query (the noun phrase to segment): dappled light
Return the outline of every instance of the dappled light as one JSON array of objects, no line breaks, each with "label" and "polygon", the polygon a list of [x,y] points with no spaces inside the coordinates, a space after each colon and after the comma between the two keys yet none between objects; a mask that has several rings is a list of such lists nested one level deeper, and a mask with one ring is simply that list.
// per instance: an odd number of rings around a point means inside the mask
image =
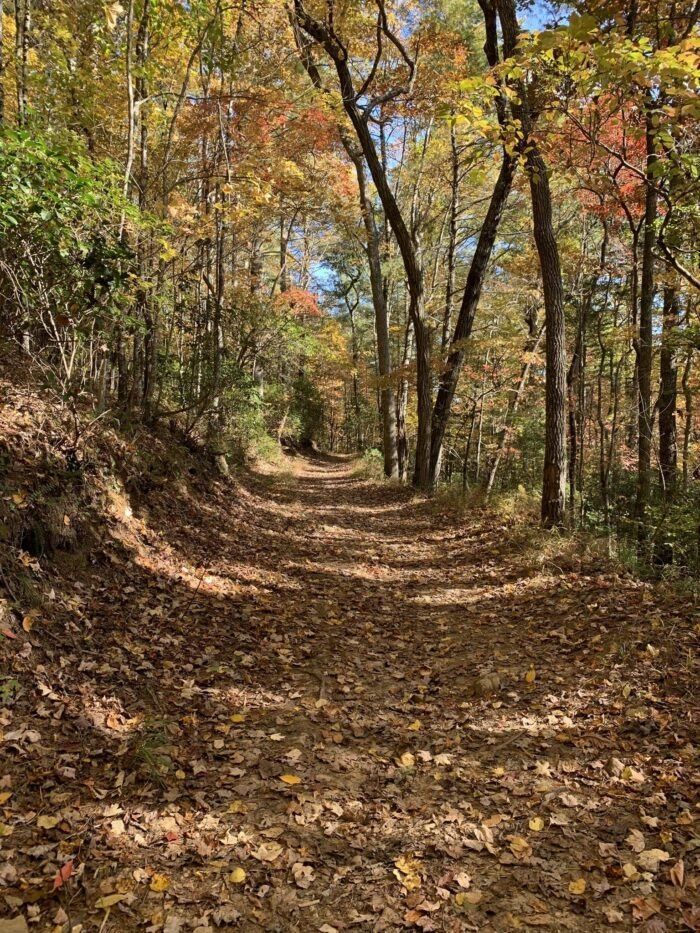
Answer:
[{"label": "dappled light", "polygon": [[553,933],[679,933],[700,930],[700,654],[700,0],[0,0],[0,933],[508,933],[540,927]]}]

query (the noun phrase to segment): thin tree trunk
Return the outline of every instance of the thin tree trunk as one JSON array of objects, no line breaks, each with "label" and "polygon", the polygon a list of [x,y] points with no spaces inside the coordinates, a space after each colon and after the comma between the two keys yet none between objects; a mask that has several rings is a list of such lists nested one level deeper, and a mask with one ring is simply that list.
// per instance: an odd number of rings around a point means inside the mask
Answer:
[{"label": "thin tree trunk", "polygon": [[442,329],[441,348],[443,352],[447,349],[452,327],[452,318],[454,307],[457,231],[457,221],[459,210],[459,154],[456,136],[456,127],[454,121],[450,124],[451,197],[449,215],[449,230],[448,237],[445,304]]},{"label": "thin tree trunk", "polygon": [[677,463],[678,457],[676,415],[677,403],[678,371],[676,349],[674,342],[680,323],[680,304],[677,292],[673,287],[667,287],[664,291],[663,326],[660,360],[659,433],[659,464],[664,496],[669,500],[674,495],[677,479]]},{"label": "thin tree trunk", "polygon": [[29,37],[31,28],[31,0],[15,0],[15,49],[16,71],[17,121],[20,127],[25,126],[27,119],[27,66]]},{"label": "thin tree trunk", "polygon": [[691,385],[691,377],[694,353],[692,346],[688,351],[681,382],[684,398],[684,421],[683,444],[682,477],[683,490],[687,492],[689,479],[689,466],[690,444],[692,434],[693,416],[693,395]]},{"label": "thin tree trunk", "polygon": [[[449,417],[465,354],[465,344],[471,335],[475,316],[497,233],[513,182],[518,156],[503,146],[501,166],[471,263],[448,356],[440,378],[434,407],[432,412],[430,461],[429,468],[429,487],[434,490],[439,480],[443,443]],[[490,67],[497,67],[499,59],[496,8],[489,0],[480,0],[486,28],[486,41],[484,49]],[[506,121],[505,96],[500,92],[496,99],[496,113],[500,127],[505,127]],[[514,43],[504,47],[504,58],[508,58],[514,49]]]},{"label": "thin tree trunk", "polygon": [[645,552],[648,535],[647,518],[651,487],[651,463],[653,424],[653,414],[651,400],[651,388],[653,353],[653,306],[655,285],[654,250],[656,241],[655,222],[657,214],[657,196],[652,174],[654,164],[656,160],[651,113],[647,111],[646,122],[646,141],[647,177],[642,255],[642,270],[639,306],[638,357],[638,463],[637,484],[634,514],[637,525],[638,546],[641,552]]},{"label": "thin tree trunk", "polygon": [[5,62],[3,42],[4,42],[4,13],[3,0],[0,0],[0,125],[3,125],[5,121],[5,88],[4,84],[5,78]]}]

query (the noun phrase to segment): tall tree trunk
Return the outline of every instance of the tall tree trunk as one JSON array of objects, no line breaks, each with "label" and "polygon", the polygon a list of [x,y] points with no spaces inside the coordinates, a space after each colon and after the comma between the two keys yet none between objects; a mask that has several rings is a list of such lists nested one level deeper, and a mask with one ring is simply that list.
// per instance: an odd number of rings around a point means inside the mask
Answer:
[{"label": "tall tree trunk", "polygon": [[406,424],[406,417],[409,389],[409,383],[406,372],[412,354],[412,324],[409,318],[406,322],[401,367],[401,377],[396,402],[397,442],[399,477],[404,483],[408,479],[409,457],[409,451]]},{"label": "tall tree trunk", "polygon": [[447,266],[446,273],[445,304],[442,329],[441,348],[443,352],[447,349],[452,327],[452,317],[454,309],[457,235],[458,231],[460,164],[456,133],[456,128],[454,119],[450,126],[451,196],[449,214],[449,223],[448,244],[446,262]]},{"label": "tall tree trunk", "polygon": [[570,364],[567,373],[568,427],[568,468],[569,490],[569,506],[572,519],[575,518],[575,509],[579,444],[583,414],[582,407],[582,385],[586,347],[586,334],[588,319],[598,278],[594,277],[586,289],[579,307],[576,338]]},{"label": "tall tree trunk", "polygon": [[17,115],[18,126],[25,126],[27,118],[27,66],[29,37],[31,28],[31,0],[15,0],[15,52]]},{"label": "tall tree trunk", "polygon": [[[518,159],[518,155],[507,149],[505,144],[502,149],[501,165],[470,267],[448,356],[440,378],[435,403],[432,414],[429,486],[434,490],[439,480],[443,443],[449,417],[465,354],[465,343],[470,337],[487,269],[501,220],[512,185]],[[496,8],[490,0],[479,0],[484,17],[486,33],[485,54],[490,67],[495,68],[499,62],[497,18]],[[506,124],[506,109],[505,94],[498,93],[495,105],[499,125],[504,129]],[[504,44],[504,59],[509,57],[514,49],[514,43]]]},{"label": "tall tree trunk", "polygon": [[500,222],[512,184],[517,161],[504,151],[502,164],[470,267],[458,317],[452,337],[451,346],[439,383],[435,404],[432,411],[432,429],[429,479],[431,488],[436,488],[439,478],[443,444],[448,421],[466,350],[466,342],[471,334],[486,272]]},{"label": "tall tree trunk", "polygon": [[684,492],[688,490],[690,445],[693,423],[693,393],[691,385],[691,378],[694,354],[694,347],[689,347],[681,381],[684,398],[684,419],[682,473],[682,484]]},{"label": "tall tree trunk", "polygon": [[[542,278],[545,312],[546,343],[545,426],[545,444],[541,512],[542,522],[547,528],[564,524],[566,508],[566,344],[563,285],[559,253],[552,215],[552,199],[547,166],[536,142],[532,137],[533,121],[530,105],[530,88],[521,80],[517,88],[520,103],[512,105],[514,115],[521,122],[532,207],[533,227]],[[520,30],[514,0],[497,0],[502,30],[505,55],[512,54],[516,47]]]},{"label": "tall tree trunk", "polygon": [[637,525],[638,544],[641,552],[645,552],[648,535],[647,516],[651,487],[651,462],[653,427],[653,414],[651,400],[652,388],[653,338],[653,306],[655,286],[654,251],[656,240],[655,222],[657,214],[657,195],[653,180],[653,169],[656,159],[651,111],[646,114],[646,172],[647,176],[642,254],[642,270],[639,306],[638,355],[638,473],[634,514]]},{"label": "tall tree trunk", "polygon": [[562,525],[565,519],[566,497],[566,352],[564,296],[558,247],[552,219],[552,201],[547,166],[536,145],[529,141],[527,160],[532,205],[534,234],[541,269],[546,319],[545,447],[541,512],[543,524],[548,527]]},{"label": "tall tree trunk", "polygon": [[3,0],[0,0],[0,125],[4,124],[5,120],[5,60],[3,43],[4,41],[4,13]]},{"label": "tall tree trunk", "polygon": [[660,356],[659,436],[659,464],[664,496],[668,499],[672,498],[675,491],[677,479],[677,462],[678,458],[676,417],[678,382],[677,352],[674,342],[680,323],[680,305],[678,293],[674,287],[665,287],[664,295],[662,345]]}]

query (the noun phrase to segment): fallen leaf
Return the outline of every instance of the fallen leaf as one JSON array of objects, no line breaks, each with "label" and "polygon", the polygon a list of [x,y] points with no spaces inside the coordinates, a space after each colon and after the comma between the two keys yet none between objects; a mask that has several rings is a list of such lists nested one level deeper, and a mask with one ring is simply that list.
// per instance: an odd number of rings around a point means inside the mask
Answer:
[{"label": "fallen leaf", "polygon": [[280,777],[281,781],[289,785],[296,785],[301,783],[301,778],[295,775],[291,774],[285,774]]},{"label": "fallen leaf", "polygon": [[72,876],[74,868],[74,864],[72,860],[65,862],[57,872],[54,881],[54,890],[61,888],[70,878]]},{"label": "fallen leaf", "polygon": [[40,815],[37,819],[37,826],[42,829],[51,829],[56,827],[60,821],[58,817],[46,815]]},{"label": "fallen leaf", "polygon": [[312,884],[315,879],[314,871],[312,867],[300,862],[298,862],[293,864],[291,869],[294,880],[299,888],[306,889]]},{"label": "fallen leaf", "polygon": [[228,877],[229,881],[234,884],[241,884],[246,880],[247,874],[245,870],[239,866],[232,870]]},{"label": "fallen leaf", "polygon": [[97,900],[95,904],[95,908],[107,910],[121,901],[127,896],[123,893],[114,893],[102,897]]},{"label": "fallen leaf", "polygon": [[154,874],[149,887],[151,891],[158,893],[166,892],[170,885],[170,880],[166,875],[160,874]]},{"label": "fallen leaf", "polygon": [[673,884],[678,887],[683,887],[684,881],[684,862],[681,858],[675,865],[670,868],[669,873],[670,878]]},{"label": "fallen leaf", "polygon": [[581,895],[585,892],[587,885],[587,881],[583,878],[579,878],[574,880],[569,883],[568,889],[571,894],[577,895]]},{"label": "fallen leaf", "polygon": [[28,933],[28,926],[26,920],[21,914],[11,919],[0,919],[0,933]]},{"label": "fallen leaf", "polygon": [[473,905],[477,905],[483,900],[483,893],[477,889],[473,891],[464,891],[458,892],[455,896],[455,901],[458,906],[462,906],[466,904]]},{"label": "fallen leaf", "polygon": [[255,858],[261,861],[273,862],[279,857],[283,850],[283,846],[275,842],[267,842],[260,845],[256,851],[252,853]]},{"label": "fallen leaf", "polygon": [[634,852],[639,853],[645,849],[646,843],[644,835],[637,829],[632,829],[626,838],[626,842]]},{"label": "fallen leaf", "polygon": [[529,829],[535,832],[540,832],[543,830],[545,825],[544,820],[540,817],[533,817],[529,822]]},{"label": "fallen leaf", "polygon": [[658,870],[660,862],[667,861],[670,857],[669,853],[663,850],[655,848],[641,852],[637,860],[638,865],[647,871],[654,872]]}]

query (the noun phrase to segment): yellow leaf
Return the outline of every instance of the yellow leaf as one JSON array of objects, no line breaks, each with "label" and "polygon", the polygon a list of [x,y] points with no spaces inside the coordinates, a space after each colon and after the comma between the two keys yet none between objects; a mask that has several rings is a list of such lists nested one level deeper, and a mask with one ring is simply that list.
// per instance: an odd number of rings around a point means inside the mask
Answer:
[{"label": "yellow leaf", "polygon": [[585,878],[579,878],[575,880],[570,882],[568,888],[570,893],[576,895],[581,895],[585,892],[587,884]]},{"label": "yellow leaf", "polygon": [[160,874],[154,874],[149,886],[152,891],[159,893],[166,891],[170,885],[170,881],[167,876]]},{"label": "yellow leaf", "polygon": [[183,770],[179,769],[175,772],[175,777],[179,780],[183,780],[186,778],[186,774]]},{"label": "yellow leaf", "polygon": [[6,791],[1,793],[0,794],[0,806],[4,805],[9,799],[12,795],[12,791]]},{"label": "yellow leaf", "polygon": [[289,785],[296,785],[301,783],[301,778],[295,775],[291,774],[285,774],[280,777],[280,780]]},{"label": "yellow leaf", "polygon": [[420,720],[416,719],[408,726],[408,730],[413,731],[418,731],[422,728],[422,724]]},{"label": "yellow leaf", "polygon": [[536,676],[536,672],[535,667],[531,665],[526,673],[524,678],[526,683],[531,684],[535,682]]},{"label": "yellow leaf", "polygon": [[241,723],[245,722],[246,718],[244,714],[236,713],[238,714],[233,714],[230,718],[231,722],[236,723]]},{"label": "yellow leaf", "polygon": [[247,808],[243,801],[237,800],[229,805],[227,812],[232,814],[243,813],[247,812]]},{"label": "yellow leaf", "polygon": [[234,884],[240,884],[244,882],[247,876],[246,871],[241,867],[237,867],[229,874],[229,881]]},{"label": "yellow leaf", "polygon": [[96,908],[107,910],[124,899],[126,895],[123,893],[116,893],[104,896],[98,899],[95,904]]},{"label": "yellow leaf", "polygon": [[415,758],[412,753],[407,751],[402,754],[397,760],[397,763],[402,767],[407,768],[412,768],[415,764]]},{"label": "yellow leaf", "polygon": [[34,618],[29,614],[23,617],[22,623],[22,627],[25,632],[29,633],[33,626],[34,622]]},{"label": "yellow leaf", "polygon": [[413,874],[418,872],[422,866],[421,861],[409,855],[400,855],[394,862],[397,869],[404,874]]},{"label": "yellow leaf", "polygon": [[1,822],[0,823],[0,837],[9,836],[14,832],[13,827],[10,826]]},{"label": "yellow leaf", "polygon": [[37,819],[37,826],[42,829],[51,829],[55,827],[59,822],[59,818],[47,815],[40,815]]},{"label": "yellow leaf", "polygon": [[529,827],[531,831],[537,832],[541,832],[544,828],[544,820],[540,817],[535,817],[529,821]]}]

